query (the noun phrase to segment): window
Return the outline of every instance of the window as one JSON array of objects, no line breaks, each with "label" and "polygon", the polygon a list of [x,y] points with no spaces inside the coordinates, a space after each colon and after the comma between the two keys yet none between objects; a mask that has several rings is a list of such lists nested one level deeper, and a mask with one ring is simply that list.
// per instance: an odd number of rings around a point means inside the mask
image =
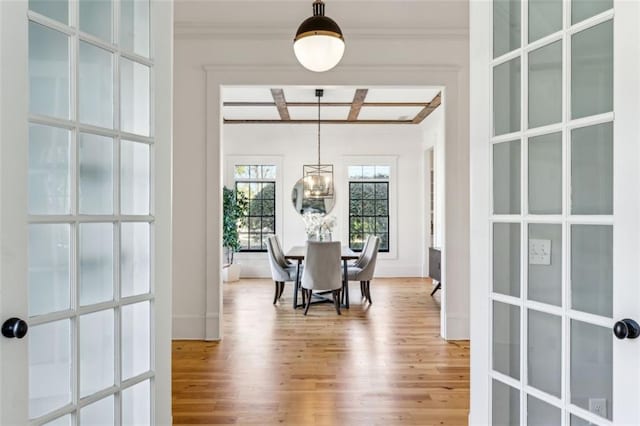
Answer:
[{"label": "window", "polygon": [[240,252],[266,252],[266,238],[270,235],[275,234],[275,217],[276,207],[275,203],[276,191],[276,165],[236,165],[234,170],[235,190],[244,194],[248,201],[249,207],[244,220],[240,221],[238,228],[241,248]]},{"label": "window", "polygon": [[361,251],[368,235],[375,235],[380,237],[380,252],[389,252],[389,188],[390,166],[349,166],[348,170],[349,180],[349,247],[355,251]]}]

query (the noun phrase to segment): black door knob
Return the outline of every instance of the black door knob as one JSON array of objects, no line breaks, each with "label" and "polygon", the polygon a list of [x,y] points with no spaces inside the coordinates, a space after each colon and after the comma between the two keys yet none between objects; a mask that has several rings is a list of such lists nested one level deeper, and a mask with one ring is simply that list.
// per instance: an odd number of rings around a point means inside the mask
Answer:
[{"label": "black door knob", "polygon": [[28,326],[26,322],[18,318],[13,317],[5,321],[2,326],[2,336],[9,338],[16,338],[21,339],[26,335],[28,330]]},{"label": "black door knob", "polygon": [[619,339],[623,339],[627,338],[632,339],[638,338],[640,335],[640,325],[635,321],[631,319],[624,319],[615,323],[613,330],[615,336]]}]

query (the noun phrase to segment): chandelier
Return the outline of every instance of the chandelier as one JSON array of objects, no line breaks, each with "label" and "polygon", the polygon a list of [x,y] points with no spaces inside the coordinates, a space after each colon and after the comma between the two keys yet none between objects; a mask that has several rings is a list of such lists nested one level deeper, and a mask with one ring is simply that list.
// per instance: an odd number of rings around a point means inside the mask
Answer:
[{"label": "chandelier", "polygon": [[324,93],[323,89],[316,89],[315,94],[318,99],[318,116],[317,147],[317,153],[318,157],[317,164],[307,165],[303,165],[303,182],[304,196],[307,198],[332,198],[334,194],[333,181],[333,165],[325,164],[321,164],[321,117],[320,113],[321,109],[321,98]]}]

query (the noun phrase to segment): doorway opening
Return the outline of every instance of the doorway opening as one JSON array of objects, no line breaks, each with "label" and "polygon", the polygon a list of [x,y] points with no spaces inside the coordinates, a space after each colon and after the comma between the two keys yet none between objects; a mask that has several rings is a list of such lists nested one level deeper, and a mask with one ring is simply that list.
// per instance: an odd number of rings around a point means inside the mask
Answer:
[{"label": "doorway opening", "polygon": [[[381,241],[375,277],[420,278],[430,286],[428,260],[430,247],[444,247],[443,211],[444,175],[444,146],[445,106],[442,86],[389,86],[231,85],[221,87],[221,139],[222,187],[235,191],[247,200],[248,206],[238,227],[239,251],[233,258],[240,269],[240,279],[269,279],[271,274],[266,247],[268,235],[277,235],[285,252],[295,246],[304,245],[307,238],[304,221],[300,214],[298,189],[304,165],[317,160],[318,112],[316,89],[321,88],[325,93],[321,105],[321,159],[334,168],[334,198],[322,201],[323,212],[334,219],[335,224],[330,235],[358,253],[368,234],[379,236]],[[288,299],[292,286],[288,286],[283,298]],[[430,223],[423,226],[424,218],[428,216]],[[366,188],[373,188],[367,196]]]}]

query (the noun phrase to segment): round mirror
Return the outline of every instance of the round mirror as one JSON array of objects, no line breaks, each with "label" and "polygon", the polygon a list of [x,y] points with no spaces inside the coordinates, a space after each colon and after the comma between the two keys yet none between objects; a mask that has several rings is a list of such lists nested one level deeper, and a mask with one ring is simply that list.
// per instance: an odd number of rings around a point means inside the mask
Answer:
[{"label": "round mirror", "polygon": [[292,202],[295,209],[299,214],[310,213],[316,213],[327,214],[332,210],[335,204],[335,198],[310,198],[304,197],[304,189],[303,180],[301,177],[294,186],[292,192]]}]

